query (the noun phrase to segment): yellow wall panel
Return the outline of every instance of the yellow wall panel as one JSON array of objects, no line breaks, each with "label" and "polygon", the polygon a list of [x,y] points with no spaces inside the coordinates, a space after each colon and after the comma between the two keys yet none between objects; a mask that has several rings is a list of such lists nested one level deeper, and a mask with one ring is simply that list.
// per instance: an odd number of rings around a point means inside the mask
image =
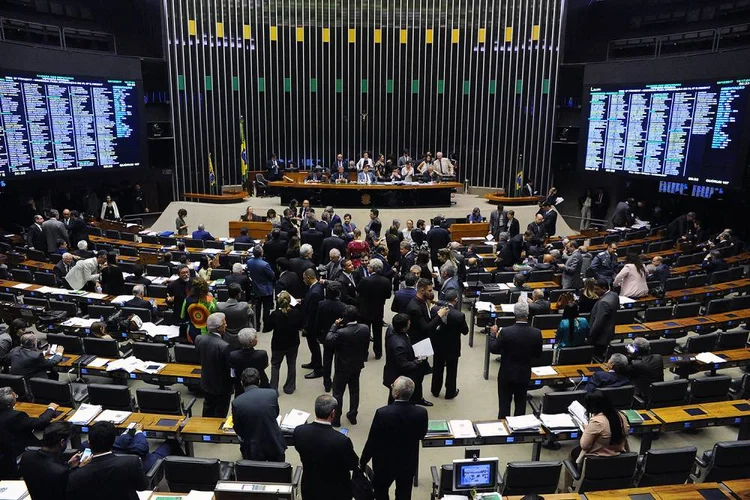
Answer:
[{"label": "yellow wall panel", "polygon": [[425,43],[428,44],[432,44],[433,42],[433,29],[427,29],[425,33]]},{"label": "yellow wall panel", "polygon": [[251,38],[251,29],[250,25],[243,25],[243,39],[248,40],[252,39]]},{"label": "yellow wall panel", "polygon": [[217,22],[216,25],[216,35],[219,39],[224,37],[224,26],[222,22]]},{"label": "yellow wall panel", "polygon": [[406,29],[401,29],[400,32],[400,42],[401,44],[405,44],[408,43],[408,30]]},{"label": "yellow wall panel", "polygon": [[486,28],[480,28],[478,31],[477,39],[477,43],[485,43],[486,39]]},{"label": "yellow wall panel", "polygon": [[330,28],[323,28],[322,31],[322,41],[325,43],[329,43],[330,41]]},{"label": "yellow wall panel", "polygon": [[305,33],[303,27],[297,27],[296,30],[296,36],[297,42],[304,42]]},{"label": "yellow wall panel", "polygon": [[354,28],[350,28],[348,31],[348,42],[351,43],[356,43],[356,29]]},{"label": "yellow wall panel", "polygon": [[277,41],[278,39],[278,30],[277,26],[270,26],[269,31],[269,36],[271,41]]},{"label": "yellow wall panel", "polygon": [[534,25],[532,28],[532,32],[531,39],[535,41],[539,40],[540,36],[540,25]]},{"label": "yellow wall panel", "polygon": [[452,29],[451,32],[451,43],[456,44],[458,44],[460,40],[460,30],[458,29]]},{"label": "yellow wall panel", "polygon": [[375,29],[373,35],[373,39],[375,44],[379,44],[382,43],[382,29]]},{"label": "yellow wall panel", "polygon": [[512,42],[513,36],[513,27],[506,27],[505,30],[505,42]]},{"label": "yellow wall panel", "polygon": [[188,31],[189,35],[194,36],[196,36],[197,32],[196,21],[191,19],[189,20],[188,21]]}]

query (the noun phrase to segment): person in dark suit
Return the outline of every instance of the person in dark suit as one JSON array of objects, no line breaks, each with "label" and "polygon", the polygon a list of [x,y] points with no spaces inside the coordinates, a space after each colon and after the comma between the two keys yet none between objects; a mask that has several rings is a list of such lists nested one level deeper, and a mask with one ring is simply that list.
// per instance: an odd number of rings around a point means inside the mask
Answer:
[{"label": "person in dark suit", "polygon": [[417,472],[419,449],[419,443],[425,437],[428,427],[428,410],[409,403],[415,388],[414,382],[407,377],[401,376],[394,381],[391,393],[394,402],[376,411],[360,461],[360,465],[363,470],[371,459],[373,463],[373,484],[376,500],[389,499],[388,493],[391,483],[396,482],[396,500],[410,500],[412,492],[412,480]]},{"label": "person in dark suit", "polygon": [[71,218],[70,223],[68,226],[68,230],[70,241],[72,246],[76,246],[81,241],[88,241],[88,235],[86,222],[80,217],[80,213],[75,210],[71,212]]},{"label": "person in dark suit", "polygon": [[190,274],[190,268],[186,265],[182,265],[177,269],[178,279],[170,281],[167,287],[167,303],[172,305],[175,318],[180,318],[184,301],[190,294],[191,289]]},{"label": "person in dark suit", "polygon": [[336,320],[342,318],[345,310],[346,304],[340,300],[341,296],[342,286],[340,282],[336,281],[326,281],[325,285],[326,291],[326,298],[319,303],[313,329],[318,339],[318,342],[323,345],[323,378],[324,388],[327,393],[332,389],[332,382],[331,373],[333,364],[334,352],[333,346],[325,341],[327,335]]},{"label": "person in dark suit", "polygon": [[197,335],[194,341],[196,349],[200,357],[201,365],[201,374],[200,385],[205,395],[202,417],[216,417],[223,418],[227,415],[233,387],[228,362],[229,344],[221,338],[226,330],[226,322],[224,313],[213,313],[208,317],[206,325],[208,333],[204,335]]},{"label": "person in dark suit", "polygon": [[432,226],[427,234],[426,238],[430,251],[432,265],[437,267],[438,259],[438,252],[439,250],[447,247],[450,242],[450,235],[447,230],[440,225],[441,219],[437,217],[432,220]]},{"label": "person in dark suit", "polygon": [[528,316],[528,304],[520,300],[514,306],[515,324],[504,328],[498,334],[498,328],[495,324],[490,330],[489,347],[490,352],[494,354],[501,354],[501,364],[498,374],[498,396],[499,406],[498,419],[502,419],[510,415],[511,402],[515,400],[515,408],[514,415],[518,416],[526,414],[526,394],[531,375],[531,360],[542,355],[542,337],[541,330],[529,326],[527,322]]},{"label": "person in dark suit", "polygon": [[277,260],[277,266],[279,270],[279,274],[275,286],[275,292],[277,296],[283,291],[287,291],[291,296],[297,299],[304,297],[305,291],[304,284],[293,271],[289,270],[289,261],[286,257],[282,257]]},{"label": "person in dark suit", "polygon": [[230,352],[241,348],[238,336],[239,332],[245,328],[256,328],[256,319],[254,311],[246,301],[241,301],[242,289],[237,283],[231,283],[228,288],[228,297],[227,301],[217,303],[217,312],[224,313],[227,325],[223,338],[229,345]]},{"label": "person in dark suit", "polygon": [[527,197],[531,197],[536,195],[537,191],[534,185],[534,183],[533,179],[529,178],[522,188],[522,196]]},{"label": "person in dark suit", "polygon": [[539,212],[533,222],[529,223],[527,227],[527,231],[532,233],[531,244],[532,247],[541,247],[548,236],[546,224],[545,224],[543,215]]},{"label": "person in dark suit", "polygon": [[266,165],[266,173],[265,178],[270,181],[274,181],[281,180],[282,174],[280,163],[277,158],[275,154],[272,154],[269,160]]},{"label": "person in dark suit", "polygon": [[43,232],[43,228],[44,218],[40,215],[34,215],[34,223],[27,229],[26,236],[26,243],[29,248],[32,248],[47,253],[47,243],[46,238]]},{"label": "person in dark suit", "polygon": [[10,367],[9,371],[11,375],[20,375],[27,379],[35,377],[46,377],[56,380],[58,379],[58,374],[51,371],[53,366],[60,362],[62,358],[62,351],[59,351],[49,358],[45,358],[44,352],[38,350],[37,345],[38,341],[36,335],[32,333],[26,333],[21,336],[19,345],[11,349],[6,358],[6,364]]},{"label": "person in dark suit", "polygon": [[342,261],[342,271],[336,280],[342,285],[341,296],[341,300],[348,305],[357,305],[357,283],[355,277],[355,272],[353,262],[349,259],[347,259]]},{"label": "person in dark suit", "polygon": [[542,210],[544,223],[547,236],[554,236],[556,233],[556,226],[558,215],[557,211],[552,209],[552,204],[548,202],[544,202],[542,205]]},{"label": "person in dark suit", "polygon": [[303,221],[307,220],[310,214],[314,214],[315,210],[311,208],[309,200],[303,200],[302,206],[298,209],[297,217]]},{"label": "person in dark suit", "polygon": [[69,474],[72,468],[78,467],[81,454],[76,454],[66,462],[62,458],[62,453],[67,447],[73,433],[73,426],[67,421],[52,422],[44,431],[41,449],[23,453],[20,460],[19,469],[21,475],[26,483],[30,496],[34,500],[59,500],[65,498]]},{"label": "person in dark suit", "polygon": [[445,377],[446,399],[453,399],[460,393],[456,385],[458,362],[461,352],[461,336],[468,334],[469,330],[464,313],[459,309],[459,290],[452,288],[445,293],[444,299],[449,309],[448,314],[442,317],[443,324],[439,325],[437,330],[432,337],[433,348],[435,353],[433,360],[434,364],[431,385],[431,391],[434,397],[438,398],[442,389],[444,371]]},{"label": "person in dark suit", "polygon": [[597,279],[594,285],[594,293],[599,296],[591,312],[588,343],[594,346],[594,355],[601,358],[604,354],[608,345],[613,339],[615,334],[616,312],[619,308],[619,295],[609,289],[609,283],[602,279]]},{"label": "person in dark suit", "polygon": [[232,273],[231,273],[225,277],[225,284],[227,287],[236,283],[244,294],[244,300],[248,301],[251,297],[252,287],[251,283],[248,277],[244,274],[244,270],[242,264],[236,261],[232,266]]},{"label": "person in dark suit", "polygon": [[24,412],[18,411],[14,409],[17,399],[16,394],[8,387],[0,387],[0,431],[11,440],[10,448],[12,447],[14,457],[18,456],[29,446],[39,446],[40,442],[32,432],[44,429],[50,423],[55,416],[58,405],[54,403],[50,403],[45,411],[37,418],[31,417]]},{"label": "person in dark suit", "polygon": [[408,273],[410,268],[416,263],[416,255],[412,248],[411,241],[405,240],[399,244],[400,257],[397,264],[399,269],[399,278],[403,281]]},{"label": "person in dark suit", "polygon": [[263,255],[265,256],[265,260],[275,268],[277,259],[285,256],[288,248],[288,241],[286,238],[282,238],[282,233],[281,229],[277,227],[271,231],[269,239],[263,245]]},{"label": "person in dark suit", "polygon": [[628,372],[628,360],[625,355],[618,353],[613,353],[605,365],[607,370],[593,373],[590,377],[585,387],[586,392],[592,392],[595,390],[608,387],[620,387],[632,384],[627,374]]},{"label": "person in dark suit", "polygon": [[247,227],[244,227],[240,229],[240,236],[236,237],[234,243],[245,243],[250,244],[254,243],[254,239],[249,236],[249,231]]},{"label": "person in dark suit", "polygon": [[140,460],[137,456],[129,455],[115,455],[111,453],[118,432],[113,423],[104,421],[99,421],[90,426],[88,436],[92,456],[90,460],[71,472],[68,479],[67,498],[86,498],[106,492],[106,498],[114,500],[139,500],[137,492],[148,489],[146,478],[142,469]]},{"label": "person in dark suit", "polygon": [[660,285],[664,287],[671,274],[670,268],[664,261],[662,256],[657,255],[653,257],[651,263],[646,266],[649,281],[659,281]]},{"label": "person in dark suit", "polygon": [[617,257],[617,243],[613,242],[610,242],[606,250],[600,252],[593,258],[589,267],[595,278],[606,281],[611,284],[614,280],[618,268]]},{"label": "person in dark suit", "polygon": [[206,231],[204,225],[200,223],[197,230],[192,232],[192,238],[198,240],[210,241],[214,241],[216,239],[209,233],[211,232]]},{"label": "person in dark suit", "polygon": [[321,220],[315,223],[315,229],[323,233],[324,239],[331,236],[332,232],[332,227],[330,223],[330,214],[324,211],[321,215]]},{"label": "person in dark suit", "polygon": [[592,215],[594,219],[602,220],[606,219],[606,215],[608,210],[609,202],[608,196],[600,186],[597,190],[592,200]]},{"label": "person in dark suit", "polygon": [[411,233],[411,237],[413,244],[415,248],[419,249],[426,240],[426,223],[423,219],[419,219],[416,224],[416,226]]},{"label": "person in dark suit", "polygon": [[333,235],[326,238],[322,241],[320,253],[322,257],[322,263],[327,264],[330,259],[330,249],[338,249],[341,255],[346,255],[347,251],[347,243],[344,237],[342,228],[338,227],[333,229],[332,233]]},{"label": "person in dark suit", "polygon": [[64,287],[66,284],[64,278],[70,270],[75,265],[75,261],[73,255],[69,253],[64,253],[60,261],[56,263],[53,269],[53,273],[57,282],[58,286]]},{"label": "person in dark suit", "polygon": [[156,316],[157,310],[156,306],[149,301],[144,299],[143,298],[145,291],[144,285],[134,285],[132,292],[134,298],[130,300],[123,303],[123,306],[144,309],[151,311],[152,317]]},{"label": "person in dark suit", "polygon": [[302,368],[314,370],[304,376],[307,379],[311,379],[323,377],[323,366],[320,345],[314,328],[319,304],[324,298],[324,290],[322,285],[317,278],[314,269],[306,269],[303,274],[304,284],[309,288],[302,301],[302,310],[305,321],[303,329],[303,336],[305,336],[311,355],[311,360],[308,364],[303,364]]},{"label": "person in dark suit", "polygon": [[349,176],[346,172],[344,166],[335,165],[335,168],[332,168],[332,173],[330,179],[331,183],[340,184],[342,183],[345,184],[349,182]]},{"label": "person in dark suit", "polygon": [[240,447],[243,459],[260,461],[283,462],[286,448],[285,440],[276,420],[280,411],[277,392],[273,389],[263,388],[259,371],[253,367],[247,367],[241,373],[241,385],[244,391],[235,397],[232,403],[232,412],[234,429],[241,441]]},{"label": "person in dark suit", "polygon": [[143,276],[144,274],[144,268],[139,264],[135,264],[132,268],[133,275],[125,277],[125,282],[128,283],[140,284],[146,286],[150,285],[151,281],[147,278]]},{"label": "person in dark suit", "polygon": [[544,298],[544,290],[540,289],[535,289],[527,300],[529,305],[529,320],[533,318],[536,315],[550,314],[551,308],[550,302]]},{"label": "person in dark suit", "polygon": [[711,250],[706,256],[701,263],[701,268],[705,271],[709,278],[710,278],[713,273],[719,271],[727,270],[730,266],[723,260],[720,250]]},{"label": "person in dark suit", "polygon": [[458,308],[461,309],[461,286],[458,277],[456,276],[457,270],[455,265],[450,261],[446,261],[440,268],[440,274],[441,282],[440,289],[438,293],[438,301],[445,301],[446,293],[450,290],[456,290],[459,297],[459,303]]},{"label": "person in dark suit", "polygon": [[359,300],[359,313],[363,323],[367,325],[371,329],[373,340],[373,351],[376,359],[381,359],[383,350],[382,332],[383,330],[384,308],[386,300],[391,297],[391,284],[389,279],[382,275],[383,269],[383,265],[381,261],[373,258],[368,265],[370,275],[362,279],[359,283],[357,288]]},{"label": "person in dark suit", "polygon": [[644,399],[647,399],[650,393],[650,384],[656,382],[662,382],[664,379],[664,364],[662,356],[658,354],[652,354],[649,341],[642,337],[638,337],[633,341],[634,353],[628,359],[628,365],[626,369],[626,374],[635,387],[635,394]]},{"label": "person in dark suit", "polygon": [[421,279],[417,283],[417,292],[414,298],[407,307],[406,313],[410,319],[410,324],[409,333],[412,343],[416,343],[427,338],[432,336],[441,322],[441,317],[445,316],[448,312],[448,308],[444,307],[438,310],[437,314],[432,314],[430,308],[435,299],[435,295],[433,291],[433,284],[431,280]]},{"label": "person in dark suit", "polygon": [[351,425],[356,425],[358,412],[360,392],[360,374],[365,365],[369,348],[369,329],[367,325],[357,322],[359,313],[355,306],[346,306],[341,317],[336,319],[325,339],[325,343],[333,348],[335,355],[335,369],[332,388],[334,397],[338,403],[338,409],[332,425],[338,428],[341,424],[341,416],[343,412],[343,397],[347,386],[349,390],[349,411],[345,414]]},{"label": "person in dark suit", "polygon": [[264,350],[260,349],[256,349],[257,343],[257,332],[252,328],[243,328],[238,335],[239,344],[241,348],[230,352],[228,356],[228,363],[234,384],[235,392],[235,398],[239,397],[244,391],[242,380],[242,375],[245,370],[249,368],[255,369],[258,373],[260,387],[265,388],[270,387],[268,377],[265,370],[269,365],[268,353]]},{"label": "person in dark suit", "polygon": [[667,225],[666,234],[667,239],[676,241],[688,234],[694,223],[696,214],[693,211],[686,214],[680,215]]},{"label": "person in dark suit", "polygon": [[43,251],[47,251],[50,253],[54,253],[58,246],[57,244],[58,240],[64,240],[70,247],[70,242],[67,227],[62,222],[58,220],[59,216],[59,211],[52,209],[54,210],[50,210],[50,218],[42,223],[42,228],[46,241],[46,247],[37,248],[37,250]]},{"label": "person in dark suit", "polygon": [[496,210],[490,213],[489,230],[489,234],[492,234],[496,240],[500,232],[506,232],[508,228],[508,212],[504,208],[503,204],[499,204]]},{"label": "person in dark suit", "polygon": [[332,396],[324,394],[317,397],[315,403],[315,421],[310,424],[304,424],[296,427],[293,434],[295,448],[299,454],[303,469],[301,484],[301,493],[304,500],[352,500],[351,472],[358,467],[359,461],[350,439],[333,428],[331,424],[336,419],[338,402]]},{"label": "person in dark suit", "polygon": [[410,272],[405,275],[404,283],[405,287],[395,292],[391,307],[391,311],[395,313],[406,313],[408,306],[417,293],[416,286],[417,280],[417,276]]},{"label": "person in dark suit", "polygon": [[299,253],[300,257],[291,258],[289,262],[289,270],[295,273],[301,282],[303,279],[303,274],[306,269],[315,269],[316,265],[313,261],[313,246],[309,244],[304,244],[300,246]]},{"label": "person in dark suit", "polygon": [[254,299],[254,305],[258,329],[261,330],[261,316],[263,325],[263,332],[268,332],[268,317],[273,306],[274,286],[275,274],[270,264],[263,259],[263,251],[262,246],[258,245],[253,248],[252,253],[253,257],[246,262],[246,270],[251,280]]},{"label": "person in dark suit", "polygon": [[391,391],[392,385],[398,377],[403,376],[408,377],[414,381],[415,389],[410,402],[424,406],[432,406],[432,403],[424,399],[422,383],[429,366],[423,357],[417,358],[414,353],[411,340],[408,331],[410,327],[409,315],[400,313],[395,315],[386,335],[386,361],[383,371],[383,384],[389,391],[388,400],[389,404],[393,402]]},{"label": "person in dark suit", "polygon": [[617,203],[613,214],[611,220],[613,227],[630,227],[634,222],[634,217],[632,213],[633,208],[635,205],[635,201],[631,198],[627,200]]}]

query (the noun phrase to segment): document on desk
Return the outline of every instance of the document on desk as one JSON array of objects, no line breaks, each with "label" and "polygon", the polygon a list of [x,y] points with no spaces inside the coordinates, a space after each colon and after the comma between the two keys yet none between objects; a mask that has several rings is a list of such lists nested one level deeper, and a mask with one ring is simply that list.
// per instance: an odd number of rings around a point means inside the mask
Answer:
[{"label": "document on desk", "polygon": [[725,363],[726,360],[710,352],[703,352],[696,355],[695,359],[703,363],[708,364]]},{"label": "document on desk", "polygon": [[551,414],[546,414],[542,413],[540,417],[542,424],[547,428],[551,430],[566,429],[577,429],[578,426],[569,413]]},{"label": "document on desk", "polygon": [[5,480],[0,482],[0,500],[20,500],[29,496],[25,482],[21,480]]},{"label": "document on desk", "polygon": [[471,420],[449,420],[449,426],[452,436],[457,439],[464,438],[476,438],[476,433],[474,430],[473,425]]},{"label": "document on desk", "polygon": [[45,286],[43,286],[39,288],[35,291],[44,294],[62,294],[64,295],[69,293],[71,291],[64,289]]},{"label": "document on desk", "polygon": [[144,322],[140,329],[145,331],[149,337],[154,338],[157,336],[163,336],[169,339],[175,338],[179,337],[179,326],[173,325],[157,325],[152,322]]},{"label": "document on desk", "polygon": [[504,422],[500,421],[490,422],[479,423],[475,424],[478,432],[481,437],[508,436],[509,432]]},{"label": "document on desk", "polygon": [[514,305],[516,304],[500,304],[502,312],[506,314],[513,314],[514,310]]},{"label": "document on desk", "polygon": [[109,295],[98,293],[90,292],[85,295],[86,298],[89,298],[97,300],[104,300]]},{"label": "document on desk", "polygon": [[506,422],[509,428],[512,432],[519,431],[539,429],[541,422],[537,417],[532,414],[527,415],[507,417]]},{"label": "document on desk", "polygon": [[12,286],[12,288],[19,289],[27,289],[33,285],[31,284],[23,283],[19,283],[17,284]]},{"label": "document on desk", "polygon": [[554,367],[550,366],[541,366],[537,367],[532,367],[532,373],[537,376],[553,376],[558,374]]},{"label": "document on desk", "polygon": [[110,360],[105,358],[96,358],[85,366],[95,368],[100,368],[105,366]]},{"label": "document on desk", "polygon": [[122,359],[118,359],[110,362],[107,366],[106,371],[114,371],[120,369],[124,370],[129,373],[131,373],[137,369],[138,369],[142,362],[138,359],[131,355],[130,357]]},{"label": "document on desk", "polygon": [[86,425],[90,423],[94,418],[102,412],[102,407],[99,405],[84,404],[79,405],[80,406],[72,416],[70,417],[69,422],[74,425]]},{"label": "document on desk", "polygon": [[116,304],[121,304],[129,301],[136,297],[132,296],[134,295],[119,295],[112,300],[111,303]]},{"label": "document on desk", "polygon": [[620,308],[624,308],[625,305],[634,303],[637,302],[633,299],[628,297],[622,296],[620,296],[619,299]]},{"label": "document on desk", "polygon": [[203,491],[191,490],[189,494],[183,500],[212,500],[214,497],[214,492],[207,492]]},{"label": "document on desk", "polygon": [[129,418],[132,413],[128,411],[124,411],[104,410],[103,412],[96,417],[94,421],[97,422],[104,421],[111,422],[115,424],[119,424],[123,422]]},{"label": "document on desk", "polygon": [[298,426],[306,423],[309,417],[310,417],[310,413],[295,409],[292,409],[284,418],[281,423],[280,427],[285,430],[294,430]]},{"label": "document on desk", "polygon": [[494,312],[495,310],[495,305],[491,302],[479,301],[474,302],[474,307],[477,312]]},{"label": "document on desk", "polygon": [[430,339],[426,338],[412,346],[415,356],[420,357],[428,357],[434,355],[433,347]]}]

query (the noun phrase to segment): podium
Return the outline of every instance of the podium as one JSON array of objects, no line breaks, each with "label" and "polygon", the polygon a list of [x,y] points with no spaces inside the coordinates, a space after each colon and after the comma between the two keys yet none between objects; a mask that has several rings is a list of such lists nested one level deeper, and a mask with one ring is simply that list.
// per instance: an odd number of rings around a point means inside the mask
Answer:
[{"label": "podium", "polygon": [[248,235],[252,238],[258,240],[265,240],[266,236],[272,231],[273,225],[268,222],[256,222],[234,221],[229,221],[229,238],[236,238],[240,236],[240,232],[242,228],[248,228]]}]

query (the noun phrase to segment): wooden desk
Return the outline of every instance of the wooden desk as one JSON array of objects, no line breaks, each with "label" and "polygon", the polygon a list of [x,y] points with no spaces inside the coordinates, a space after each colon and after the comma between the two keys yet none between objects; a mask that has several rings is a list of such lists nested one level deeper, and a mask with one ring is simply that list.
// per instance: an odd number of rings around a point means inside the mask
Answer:
[{"label": "wooden desk", "polygon": [[484,239],[489,232],[489,222],[482,222],[480,223],[455,223],[450,226],[449,230],[451,237],[451,241],[456,241],[461,242],[463,238],[470,238],[479,237]]},{"label": "wooden desk", "polygon": [[547,375],[539,376],[532,373],[529,387],[535,389],[545,386],[558,385],[566,381],[571,378],[580,379],[581,375],[577,372],[580,370],[586,376],[592,375],[597,369],[601,370],[605,370],[604,366],[600,364],[583,364],[581,365],[554,365],[553,367],[557,373],[553,375]]},{"label": "wooden desk", "polygon": [[690,331],[701,332],[716,326],[710,318],[703,316],[698,316],[696,317],[684,318],[671,320]]},{"label": "wooden desk", "polygon": [[[585,497],[581,497],[578,493],[558,493],[554,494],[544,494],[543,496],[545,500],[580,500]],[[525,496],[503,496],[503,499],[508,500],[523,500]]]},{"label": "wooden desk", "polygon": [[115,230],[121,232],[125,232],[129,233],[136,234],[144,229],[142,225],[129,223],[125,222],[105,220],[95,221],[89,223],[89,225],[105,230]]},{"label": "wooden desk", "polygon": [[700,491],[711,490],[717,490],[723,494],[727,498],[732,498],[729,489],[720,483],[693,483],[688,484],[661,486],[653,487],[652,489],[659,500],[705,500],[705,498]]},{"label": "wooden desk", "polygon": [[[652,411],[663,424],[662,429],[664,432],[688,429],[708,427],[712,424],[716,417],[697,404],[679,406],[653,409]],[[689,412],[694,412],[694,414],[688,413]]]},{"label": "wooden desk", "polygon": [[738,436],[738,440],[745,440],[750,438],[750,400],[734,400],[730,401],[725,401],[701,404],[701,408],[716,419],[715,426],[733,425],[739,425]]},{"label": "wooden desk", "polygon": [[616,490],[610,490],[590,492],[586,492],[585,495],[587,500],[631,500],[630,495],[652,495],[655,499],[658,498],[653,487],[645,487],[643,488],[631,488]]},{"label": "wooden desk", "polygon": [[737,480],[723,481],[722,485],[727,488],[739,499],[745,499],[750,498],[750,479],[741,479]]},{"label": "wooden desk", "polygon": [[[15,410],[26,413],[29,417],[37,418],[48,409],[48,405],[24,402],[17,402],[14,407]],[[65,407],[60,406],[56,411],[61,413],[52,420],[55,421],[65,419],[73,410],[73,408]]]},{"label": "wooden desk", "polygon": [[510,206],[527,205],[536,205],[546,197],[542,196],[522,196],[514,197],[496,194],[488,194],[484,196],[488,201],[489,203],[506,205]]},{"label": "wooden desk", "polygon": [[272,231],[273,225],[268,222],[256,222],[234,221],[229,221],[228,229],[230,238],[236,238],[240,236],[240,232],[242,228],[248,228],[248,236],[257,240],[265,240],[266,236]]},{"label": "wooden desk", "polygon": [[750,319],[750,309],[744,309],[720,314],[705,315],[705,317],[713,322],[717,328],[722,328],[727,329],[736,327],[742,322]]},{"label": "wooden desk", "polygon": [[[177,384],[192,385],[198,385],[201,376],[200,369],[200,365],[176,363],[165,363],[165,366],[159,373],[153,374],[137,371],[129,373],[123,370],[106,371],[106,367],[90,367],[86,366],[81,368],[81,373],[116,378],[142,380],[156,384],[167,385]],[[75,354],[64,354],[64,358],[69,358],[55,365],[56,371],[68,371],[71,367],[75,366],[80,356]],[[111,360],[110,358],[103,358]]]},{"label": "wooden desk", "polygon": [[46,262],[37,261],[31,260],[25,260],[16,266],[16,267],[29,270],[34,269],[50,272],[52,272],[54,268],[54,264]]}]

